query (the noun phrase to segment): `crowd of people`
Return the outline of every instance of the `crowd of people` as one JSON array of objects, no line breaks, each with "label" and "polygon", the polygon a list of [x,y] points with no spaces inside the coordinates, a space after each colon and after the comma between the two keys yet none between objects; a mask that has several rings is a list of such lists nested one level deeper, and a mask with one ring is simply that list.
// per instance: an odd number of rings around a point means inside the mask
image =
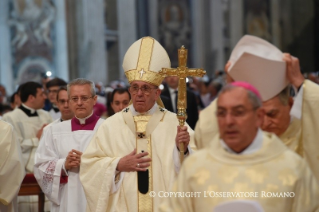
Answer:
[{"label": "crowd of people", "polygon": [[[318,136],[319,116],[315,108],[319,101],[319,88],[317,75],[311,73],[308,80],[301,72],[298,59],[287,53],[282,54],[276,47],[256,37],[244,36],[234,49],[230,60],[225,66],[225,71],[217,71],[212,78],[187,78],[187,117],[185,126],[180,126],[176,115],[178,99],[178,77],[172,76],[164,78],[159,72],[162,68],[170,68],[170,60],[164,48],[154,38],[144,37],[132,44],[124,56],[123,67],[128,83],[115,81],[105,88],[103,84],[80,78],[66,82],[59,78],[43,80],[43,84],[31,81],[20,85],[15,93],[8,97],[4,87],[0,86],[1,117],[0,126],[0,211],[12,211],[33,212],[38,210],[38,200],[36,196],[17,196],[20,186],[25,174],[33,174],[46,197],[45,211],[95,211],[140,211],[144,212],[159,211],[203,211],[226,212],[248,207],[252,211],[289,211],[304,212],[319,211],[319,195]],[[276,69],[271,78],[279,80],[263,83],[269,76],[269,68]],[[263,64],[264,71],[256,75],[256,60]],[[247,53],[256,57],[243,57]],[[181,161],[180,154],[184,155],[185,161]],[[237,74],[243,71],[250,74]]]}]

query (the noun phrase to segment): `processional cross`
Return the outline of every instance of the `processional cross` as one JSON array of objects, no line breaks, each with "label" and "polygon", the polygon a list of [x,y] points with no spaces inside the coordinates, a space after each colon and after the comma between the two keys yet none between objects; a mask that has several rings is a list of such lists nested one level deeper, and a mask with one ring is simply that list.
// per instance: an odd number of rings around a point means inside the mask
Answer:
[{"label": "processional cross", "polygon": [[[187,76],[200,77],[204,76],[207,72],[202,69],[192,68],[192,69],[187,67],[187,59],[188,51],[183,45],[178,51],[178,56],[179,66],[176,68],[163,68],[158,72],[164,77],[171,76],[175,76],[179,77],[178,93],[177,112],[177,117],[179,121],[179,126],[184,126],[187,116],[186,110],[187,108],[187,97],[186,80]],[[180,161],[183,162],[184,158],[184,145],[182,142],[179,146],[180,156]]]}]

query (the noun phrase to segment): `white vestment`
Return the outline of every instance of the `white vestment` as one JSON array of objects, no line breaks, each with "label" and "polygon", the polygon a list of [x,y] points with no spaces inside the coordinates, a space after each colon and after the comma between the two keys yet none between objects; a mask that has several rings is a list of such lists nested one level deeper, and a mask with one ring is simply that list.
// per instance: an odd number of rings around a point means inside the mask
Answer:
[{"label": "white vestment", "polygon": [[[80,212],[85,211],[86,205],[86,198],[81,184],[79,178],[79,168],[73,168],[66,173],[65,169],[64,164],[69,151],[73,149],[83,152],[86,148],[95,132],[103,120],[96,117],[96,123],[91,130],[79,130],[83,125],[78,126],[76,130],[73,129],[72,124],[74,124],[73,119],[52,125],[46,128],[41,139],[35,158],[35,164],[34,173],[38,182],[46,196],[52,203],[51,212],[63,211],[67,212],[72,211]],[[60,183],[60,179],[63,171],[68,177],[67,183]]]},{"label": "white vestment", "polygon": [[25,164],[26,172],[29,173],[33,173],[34,159],[34,155],[39,144],[39,140],[36,136],[37,133],[44,124],[48,124],[52,122],[52,119],[48,112],[41,109],[36,111],[39,115],[30,117],[24,112],[20,108],[16,108],[11,112],[6,113],[3,117],[3,121],[4,120],[13,125],[17,138],[20,143],[22,152],[23,160]]},{"label": "white vestment", "polygon": [[[133,106],[131,106],[105,120],[96,133],[82,157],[80,173],[80,178],[87,197],[88,204],[87,211],[102,212],[110,211],[124,212],[128,211],[132,212],[141,211],[139,199],[141,193],[139,192],[137,182],[137,172],[123,172],[117,173],[116,168],[120,159],[133,151],[137,147],[137,143],[141,134],[137,132],[136,127],[134,123],[135,113]],[[175,142],[175,138],[177,131],[178,122],[176,114],[159,107],[155,104],[152,109],[154,113],[145,115],[152,115],[146,126],[146,130],[141,137],[145,138],[149,138],[150,149],[146,150],[152,155],[151,167],[149,171],[151,175],[149,183],[153,191],[168,191],[172,185],[176,177],[180,167],[180,163]],[[158,207],[162,199],[154,196],[149,203],[153,205],[153,211]],[[193,132],[188,125],[188,131],[191,137],[190,146],[194,148]],[[144,118],[145,114],[139,116]],[[149,197],[149,194],[144,195]]]},{"label": "white vestment", "polygon": [[60,111],[56,112],[55,111],[53,108],[49,111],[49,113],[53,120],[59,119],[61,116],[61,112]]},{"label": "white vestment", "polygon": [[24,164],[22,160],[21,148],[18,142],[14,133],[11,125],[1,120],[0,121],[0,212],[17,212],[17,195],[20,188],[21,183],[25,175],[25,171]]},{"label": "white vestment", "polygon": [[[319,102],[319,86],[309,80],[305,80],[302,87],[299,91],[295,98],[293,106],[290,112],[291,122],[285,132],[279,136],[280,138],[286,146],[297,153],[301,156],[304,157],[310,168],[319,183],[319,166],[317,165],[319,156],[319,144],[318,140],[319,132],[318,128],[319,126],[319,116],[317,110],[317,106]],[[210,146],[212,139],[218,132],[217,118],[216,118],[215,114],[217,106],[217,99],[200,113],[198,121],[195,128],[195,140],[197,148],[200,149]]]},{"label": "white vestment", "polygon": [[298,155],[286,147],[278,137],[270,133],[263,132],[261,142],[262,146],[254,149],[253,151],[237,154],[232,153],[222,145],[218,135],[214,138],[209,146],[195,153],[185,160],[177,179],[169,196],[164,196],[165,202],[160,206],[160,211],[185,212],[190,212],[213,211],[214,207],[225,202],[235,200],[251,200],[259,202],[265,212],[310,212],[319,211],[319,189],[318,184],[307,163]]},{"label": "white vestment", "polygon": [[[34,160],[34,156],[37,148],[39,144],[39,140],[36,136],[38,132],[44,124],[48,124],[52,122],[52,119],[48,112],[41,109],[36,110],[26,107],[22,105],[11,112],[7,113],[3,116],[3,119],[13,125],[15,133],[20,144],[22,152],[22,156],[25,167],[26,173],[33,173]],[[38,196],[19,196],[18,199],[19,208],[19,212],[36,212],[38,209]],[[31,116],[35,111],[38,115],[36,116]]]}]

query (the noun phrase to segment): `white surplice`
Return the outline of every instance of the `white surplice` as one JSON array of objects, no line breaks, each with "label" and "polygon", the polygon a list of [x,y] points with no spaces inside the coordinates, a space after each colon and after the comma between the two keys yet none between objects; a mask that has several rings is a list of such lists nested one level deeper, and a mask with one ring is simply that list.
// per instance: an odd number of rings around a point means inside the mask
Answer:
[{"label": "white surplice", "polygon": [[85,211],[86,207],[86,198],[81,184],[79,178],[79,168],[74,168],[68,171],[68,182],[65,184],[60,184],[60,179],[62,175],[62,172],[65,172],[64,163],[69,151],[73,149],[83,152],[86,148],[95,132],[103,120],[99,118],[93,130],[80,130],[72,131],[71,120],[60,122],[45,129],[35,156],[35,164],[34,173],[36,178],[44,193],[52,203],[51,212],[62,211],[76,211],[78,212]]}]

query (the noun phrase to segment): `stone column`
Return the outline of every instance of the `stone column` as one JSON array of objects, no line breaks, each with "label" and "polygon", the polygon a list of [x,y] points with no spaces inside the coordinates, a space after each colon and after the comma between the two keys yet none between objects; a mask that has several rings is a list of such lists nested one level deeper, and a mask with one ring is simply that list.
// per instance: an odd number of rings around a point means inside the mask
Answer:
[{"label": "stone column", "polygon": [[211,32],[211,47],[214,58],[210,58],[214,61],[214,65],[213,67],[215,70],[211,70],[214,72],[216,69],[221,70],[225,69],[224,68],[225,62],[224,41],[223,30],[224,26],[223,11],[223,6],[221,0],[212,0],[210,5],[211,17],[211,23],[212,23],[210,28]]},{"label": "stone column", "polygon": [[204,1],[191,1],[191,14],[192,38],[191,47],[192,51],[190,53],[189,57],[192,57],[194,67],[205,67],[205,45],[206,43],[204,38],[205,34],[203,29],[204,27],[203,25],[205,20],[204,17],[203,11],[204,9],[203,5]]},{"label": "stone column", "polygon": [[157,40],[159,40],[158,30],[159,18],[158,0],[150,0],[148,1],[149,7],[149,19],[150,27],[150,36],[151,36]]},{"label": "stone column", "polygon": [[104,83],[107,81],[106,54],[104,32],[104,4],[103,0],[78,0],[77,11],[78,40],[79,60],[79,77],[83,77],[89,79],[93,81],[100,81]]},{"label": "stone column", "polygon": [[122,67],[122,64],[124,56],[128,48],[138,39],[137,36],[136,4],[136,0],[117,0],[117,10],[118,20],[119,50],[119,78],[123,78],[124,74],[124,71]]},{"label": "stone column", "polygon": [[281,35],[280,18],[280,9],[279,11],[280,2],[276,0],[271,0],[270,5],[270,10],[271,16],[270,14],[271,20],[271,25],[272,39],[272,43],[280,49],[282,48],[281,41]]},{"label": "stone column", "polygon": [[66,29],[66,18],[65,1],[63,0],[57,0],[55,1],[56,11],[56,19],[55,23],[56,35],[56,56],[55,54],[56,60],[56,76],[57,76],[67,81],[69,81],[68,62],[67,34]]},{"label": "stone column", "polygon": [[0,37],[1,35],[0,44],[0,83],[4,85],[6,88],[8,94],[12,94],[14,90],[13,75],[12,67],[11,48],[10,30],[8,25],[9,13],[9,0],[1,0],[0,3]]},{"label": "stone column", "polygon": [[243,15],[243,10],[244,12],[243,4],[243,0],[237,0],[233,1],[234,0],[230,1],[230,13],[229,11],[230,17],[230,46],[231,50],[232,50],[243,35],[243,31],[244,27],[243,22],[244,24]]}]

